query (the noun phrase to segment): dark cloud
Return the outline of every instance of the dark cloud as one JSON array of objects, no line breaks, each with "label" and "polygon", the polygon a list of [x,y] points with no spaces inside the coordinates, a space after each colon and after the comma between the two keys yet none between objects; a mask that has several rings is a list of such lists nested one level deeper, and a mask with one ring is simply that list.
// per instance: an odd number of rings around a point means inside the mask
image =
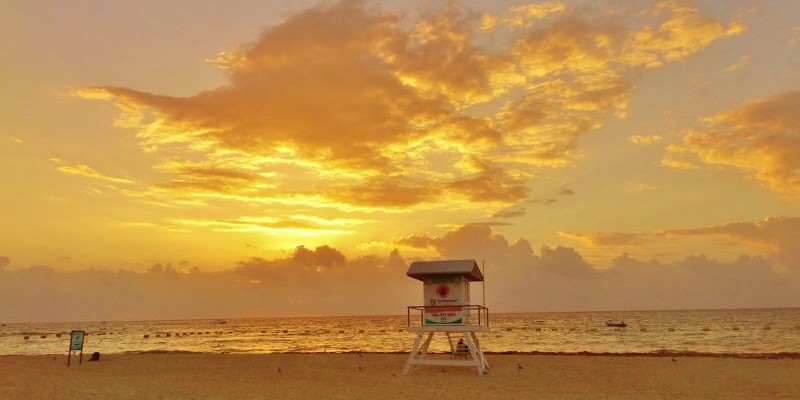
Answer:
[{"label": "dark cloud", "polygon": [[384,256],[372,255],[348,258],[334,248],[325,245],[312,250],[300,246],[289,257],[273,259],[253,258],[241,262],[233,270],[221,271],[201,270],[195,267],[179,268],[168,263],[155,263],[145,272],[98,270],[94,269],[65,271],[39,266],[2,272],[4,278],[0,280],[0,321],[123,320],[146,319],[260,317],[286,315],[338,314],[346,315],[402,313],[411,299],[416,299],[418,286],[405,276],[406,261],[396,250]]},{"label": "dark cloud", "polygon": [[558,246],[551,248],[547,246],[543,246],[540,251],[540,258],[538,263],[541,267],[554,273],[580,278],[592,277],[597,275],[597,271],[587,262],[583,258],[575,249],[567,247]]},{"label": "dark cloud", "polygon": [[471,222],[464,225],[483,226],[491,227],[502,226],[508,226],[513,225],[507,222],[493,221],[488,221],[484,222]]},{"label": "dark cloud", "polygon": [[414,248],[424,249],[432,247],[435,241],[431,238],[423,235],[412,235],[407,237],[402,238],[396,241],[397,244],[407,246]]},{"label": "dark cloud", "polygon": [[527,210],[521,207],[519,208],[512,208],[501,210],[497,212],[490,217],[494,218],[514,218],[521,217],[525,215]]},{"label": "dark cloud", "polygon": [[363,206],[397,208],[407,208],[426,203],[437,202],[443,193],[441,189],[420,183],[416,184],[408,180],[385,177],[368,180],[361,184],[347,186],[330,191],[327,195],[330,199],[349,204]]},{"label": "dark cloud", "polygon": [[531,200],[531,203],[538,203],[546,205],[550,205],[559,201],[557,199],[549,198],[535,198]]},{"label": "dark cloud", "polygon": [[528,192],[527,187],[521,184],[521,182],[507,177],[495,174],[485,174],[475,177],[453,182],[449,184],[449,188],[455,192],[466,196],[470,201],[479,202],[487,202],[498,201],[508,203],[513,203],[525,198]]},{"label": "dark cloud", "polygon": [[539,254],[535,255],[529,242],[521,238],[510,244],[504,236],[495,234],[489,226],[463,226],[438,237],[415,237],[414,241],[435,249],[444,258],[471,258],[487,261],[487,288],[490,304],[504,310],[591,310],[777,307],[795,306],[797,301],[795,291],[800,290],[800,275],[795,271],[781,272],[772,259],[756,256],[743,255],[732,261],[719,261],[703,255],[691,256],[673,263],[664,263],[656,260],[640,261],[625,255],[614,258],[609,268],[600,269],[593,266],[575,249],[562,246],[541,246]]},{"label": "dark cloud", "polygon": [[328,246],[324,245],[318,247],[312,251],[302,246],[298,246],[295,251],[289,259],[291,262],[295,262],[302,265],[313,267],[324,267],[329,268],[346,264],[347,260],[344,254],[339,251]]},{"label": "dark cloud", "polygon": [[769,217],[762,221],[754,222],[737,222],[721,225],[697,228],[675,229],[665,230],[661,232],[667,235],[690,236],[720,235],[729,237],[746,244],[753,244],[765,246],[769,253],[781,266],[791,269],[800,269],[800,248],[797,241],[800,236],[800,218],[794,217]]},{"label": "dark cloud", "polygon": [[155,186],[174,190],[180,192],[187,192],[191,193],[206,192],[229,194],[234,193],[242,193],[254,190],[268,181],[264,176],[253,172],[224,168],[182,166],[178,168],[173,168],[170,172],[180,177],[180,179],[175,179]]}]

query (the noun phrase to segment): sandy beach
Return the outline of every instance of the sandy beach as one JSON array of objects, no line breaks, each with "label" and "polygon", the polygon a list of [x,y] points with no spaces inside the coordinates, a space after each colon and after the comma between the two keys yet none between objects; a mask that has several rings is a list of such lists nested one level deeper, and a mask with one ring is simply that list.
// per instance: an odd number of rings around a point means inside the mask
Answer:
[{"label": "sandy beach", "polygon": [[472,368],[417,366],[406,377],[401,374],[407,355],[399,354],[263,354],[259,355],[209,354],[132,354],[128,355],[103,355],[99,362],[76,361],[68,369],[65,356],[0,356],[0,398],[8,399],[346,399],[419,398],[497,399],[672,398],[725,399],[800,398],[800,359],[756,359],[711,357],[587,356],[540,355],[488,355],[492,369],[488,375],[480,376]]}]

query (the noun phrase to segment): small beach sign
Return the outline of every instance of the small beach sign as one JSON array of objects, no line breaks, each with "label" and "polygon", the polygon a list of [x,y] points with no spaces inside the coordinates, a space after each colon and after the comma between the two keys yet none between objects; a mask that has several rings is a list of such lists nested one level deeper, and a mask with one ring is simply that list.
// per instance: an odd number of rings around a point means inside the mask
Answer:
[{"label": "small beach sign", "polygon": [[79,361],[82,365],[82,354],[84,345],[85,331],[81,330],[73,330],[70,334],[70,342],[69,346],[68,355],[67,366],[71,366],[70,365],[71,356],[73,351],[80,351]]}]

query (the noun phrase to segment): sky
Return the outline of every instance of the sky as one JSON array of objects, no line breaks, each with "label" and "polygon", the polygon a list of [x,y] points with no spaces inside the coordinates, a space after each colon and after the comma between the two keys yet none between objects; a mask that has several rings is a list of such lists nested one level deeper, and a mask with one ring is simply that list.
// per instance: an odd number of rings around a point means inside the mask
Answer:
[{"label": "sky", "polygon": [[800,3],[795,1],[275,1],[257,2],[187,1],[11,1],[0,6],[0,321],[50,321],[398,314],[422,302],[422,286],[404,273],[413,260],[474,259],[485,266],[486,305],[494,312],[800,307]]}]

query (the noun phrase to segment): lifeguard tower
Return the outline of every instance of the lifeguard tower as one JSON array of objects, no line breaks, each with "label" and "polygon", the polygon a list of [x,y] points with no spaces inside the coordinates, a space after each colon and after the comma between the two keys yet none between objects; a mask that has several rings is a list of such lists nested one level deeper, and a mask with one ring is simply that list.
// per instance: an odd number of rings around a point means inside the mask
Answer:
[{"label": "lifeguard tower", "polygon": [[[404,375],[408,373],[413,365],[435,365],[475,367],[479,375],[485,374],[489,367],[479,343],[476,332],[489,332],[488,307],[470,304],[470,283],[485,280],[483,275],[475,260],[445,260],[441,261],[420,261],[412,262],[407,272],[408,276],[423,282],[423,306],[408,306],[407,330],[417,335],[403,371]],[[435,333],[445,333],[451,350],[449,357],[445,358],[428,353],[429,347]],[[452,334],[462,336],[467,347],[454,345]]]}]

